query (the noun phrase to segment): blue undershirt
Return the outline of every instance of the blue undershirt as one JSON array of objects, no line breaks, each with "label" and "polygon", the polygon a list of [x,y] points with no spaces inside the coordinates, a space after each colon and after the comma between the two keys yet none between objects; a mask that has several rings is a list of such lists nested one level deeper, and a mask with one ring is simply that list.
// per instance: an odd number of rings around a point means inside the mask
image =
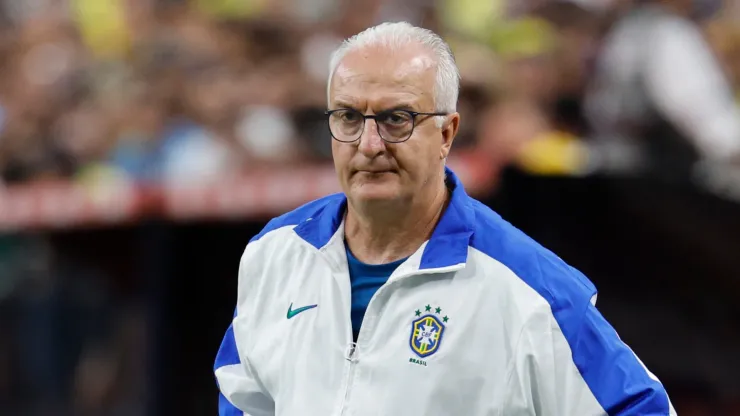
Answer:
[{"label": "blue undershirt", "polygon": [[356,341],[369,302],[377,290],[384,284],[399,265],[403,263],[406,259],[398,260],[390,263],[378,265],[374,265],[363,263],[354,256],[348,248],[346,249],[351,286],[351,317],[354,341]]}]

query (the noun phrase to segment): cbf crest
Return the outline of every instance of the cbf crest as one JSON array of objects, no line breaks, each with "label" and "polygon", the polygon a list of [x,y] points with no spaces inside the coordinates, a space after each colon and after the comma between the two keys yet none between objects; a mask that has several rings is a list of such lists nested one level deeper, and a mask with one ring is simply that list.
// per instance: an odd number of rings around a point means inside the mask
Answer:
[{"label": "cbf crest", "polygon": [[[421,308],[415,311],[416,318],[412,321],[411,326],[409,342],[411,350],[420,358],[425,358],[432,355],[438,351],[440,347],[446,327],[445,325],[449,319],[447,316],[442,316],[442,311],[440,307],[432,308],[432,305],[425,305],[423,314]],[[426,362],[412,358],[410,362],[426,366]]]}]

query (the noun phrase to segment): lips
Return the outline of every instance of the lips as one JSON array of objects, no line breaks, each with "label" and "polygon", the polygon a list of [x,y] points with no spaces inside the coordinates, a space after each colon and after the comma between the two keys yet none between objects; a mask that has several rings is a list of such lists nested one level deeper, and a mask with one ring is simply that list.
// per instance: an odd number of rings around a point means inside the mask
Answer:
[{"label": "lips", "polygon": [[363,173],[373,175],[377,175],[385,173],[393,173],[394,171],[390,169],[381,170],[375,169],[371,170],[357,170],[356,173]]}]

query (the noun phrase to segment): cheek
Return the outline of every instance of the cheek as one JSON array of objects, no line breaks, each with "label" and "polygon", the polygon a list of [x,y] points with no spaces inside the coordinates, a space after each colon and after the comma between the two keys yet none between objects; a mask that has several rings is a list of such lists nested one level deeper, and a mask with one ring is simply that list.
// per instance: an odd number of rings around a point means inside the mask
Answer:
[{"label": "cheek", "polygon": [[343,171],[348,167],[349,163],[353,156],[355,148],[351,145],[337,142],[336,140],[332,140],[332,155],[335,167],[339,171]]},{"label": "cheek", "polygon": [[440,147],[434,145],[431,141],[433,137],[424,137],[423,140],[411,140],[393,149],[392,155],[396,160],[400,168],[411,176],[424,176],[429,168],[433,164],[431,160],[439,161],[439,157]]}]

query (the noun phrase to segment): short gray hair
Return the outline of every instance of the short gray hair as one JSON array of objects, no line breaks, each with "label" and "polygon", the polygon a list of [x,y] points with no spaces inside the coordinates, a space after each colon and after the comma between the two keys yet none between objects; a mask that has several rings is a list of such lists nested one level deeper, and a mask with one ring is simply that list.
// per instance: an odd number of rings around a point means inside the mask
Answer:
[{"label": "short gray hair", "polygon": [[[430,30],[414,26],[406,22],[398,22],[396,23],[383,23],[365,30],[345,40],[334,52],[331,57],[327,87],[327,99],[329,99],[332,79],[335,72],[341,61],[349,52],[371,46],[382,46],[395,49],[410,44],[417,43],[429,49],[436,61],[436,78],[434,90],[435,111],[451,113],[456,111],[459,92],[460,76],[453,54],[448,44],[438,35]],[[439,125],[445,119],[437,118]]]}]

